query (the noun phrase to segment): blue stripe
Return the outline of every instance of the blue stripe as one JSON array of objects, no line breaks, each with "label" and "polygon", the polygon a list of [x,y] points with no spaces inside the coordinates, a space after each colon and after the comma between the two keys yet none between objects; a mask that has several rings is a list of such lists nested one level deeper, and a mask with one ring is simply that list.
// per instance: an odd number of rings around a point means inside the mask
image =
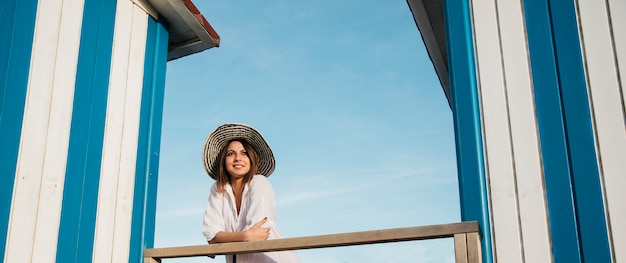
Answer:
[{"label": "blue stripe", "polygon": [[[160,63],[156,63],[155,74],[156,74],[154,86],[161,88],[155,91],[154,100],[156,105],[160,105],[159,107],[155,107],[154,112],[155,117],[153,121],[153,138],[151,141],[151,147],[157,154],[160,150],[161,132],[163,111],[165,82],[166,65],[168,53],[168,46],[169,34],[164,23],[159,22],[157,28],[157,44],[155,56]],[[157,159],[149,163],[150,174],[148,178],[147,191],[145,230],[145,244],[151,248],[154,243],[154,237],[157,194],[158,173],[159,163]]]},{"label": "blue stripe", "polygon": [[552,25],[557,61],[557,68],[560,84],[570,158],[570,165],[573,175],[575,204],[576,202],[580,241],[582,249],[583,262],[611,262],[611,257],[600,177],[596,156],[594,137],[590,112],[584,67],[582,59],[575,5],[573,0],[549,0],[549,7],[552,19]]},{"label": "blue stripe", "polygon": [[581,262],[581,254],[579,245],[577,221],[573,199],[573,191],[571,178],[572,174],[569,165],[569,155],[567,146],[560,91],[551,28],[550,17],[547,1],[525,0],[524,5],[528,38],[538,124],[543,164],[550,227],[552,242],[552,250],[555,263]]},{"label": "blue stripe", "polygon": [[489,210],[486,186],[481,128],[481,123],[477,85],[472,32],[472,22],[468,0],[444,0],[444,18],[447,41],[448,66],[450,74],[451,101],[454,123],[461,205],[461,214],[463,222],[475,220],[479,222],[482,241],[483,258],[484,262],[492,262],[492,249],[489,218]]},{"label": "blue stripe", "polygon": [[102,0],[85,0],[78,62],[76,83],[68,152],[68,156],[58,241],[56,262],[91,262],[92,258],[95,227],[97,202],[105,122],[113,37],[116,1]]},{"label": "blue stripe", "polygon": [[0,244],[0,262],[4,261],[6,243],[16,169],[21,133],[30,66],[33,39],[37,7],[37,0],[3,0],[0,4],[0,146],[0,237],[2,237]]},{"label": "blue stripe", "polygon": [[131,232],[129,262],[143,262],[143,247],[152,248],[154,243],[154,224],[156,205],[156,197],[162,121],[163,101],[165,81],[165,71],[167,60],[168,35],[163,25],[148,16],[148,28],[145,57],[143,88],[137,158]]}]

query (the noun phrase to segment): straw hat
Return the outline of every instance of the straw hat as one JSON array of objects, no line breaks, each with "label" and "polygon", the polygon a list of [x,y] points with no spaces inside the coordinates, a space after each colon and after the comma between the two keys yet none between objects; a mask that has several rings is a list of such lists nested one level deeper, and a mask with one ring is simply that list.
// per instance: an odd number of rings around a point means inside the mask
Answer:
[{"label": "straw hat", "polygon": [[240,139],[249,143],[255,150],[259,158],[259,162],[258,173],[263,175],[268,176],[275,170],[275,160],[271,149],[269,145],[259,132],[254,128],[246,124],[232,123],[227,123],[220,126],[208,135],[204,144],[203,153],[203,161],[205,169],[210,176],[216,180],[219,171],[220,159],[220,154],[223,148],[231,141],[235,139]]}]

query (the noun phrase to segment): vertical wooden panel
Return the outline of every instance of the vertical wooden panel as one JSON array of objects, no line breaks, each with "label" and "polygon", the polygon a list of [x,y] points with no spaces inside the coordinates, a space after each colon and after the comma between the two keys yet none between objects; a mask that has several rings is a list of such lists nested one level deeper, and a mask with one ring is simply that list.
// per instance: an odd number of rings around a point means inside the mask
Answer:
[{"label": "vertical wooden panel", "polygon": [[[620,82],[618,68],[616,61],[616,54],[607,11],[607,7],[604,2],[592,3],[585,1],[578,1],[578,7],[582,39],[582,45],[585,61],[588,85],[592,104],[594,124],[601,172],[605,193],[605,204],[612,236],[613,254],[624,253],[622,248],[626,247],[626,234],[624,226],[626,219],[626,207],[623,203],[626,198],[626,194],[622,188],[626,183],[626,178],[623,173],[626,169],[626,128],[622,97],[620,93]],[[614,25],[619,28],[624,25]]]},{"label": "vertical wooden panel", "polygon": [[573,195],[572,172],[570,168],[569,148],[566,133],[561,92],[555,54],[553,34],[548,1],[524,0],[524,12],[532,72],[534,97],[538,124],[540,135],[541,155],[542,159],[550,228],[551,244],[554,262],[580,262],[581,258],[576,211]]},{"label": "vertical wooden panel", "polygon": [[[461,200],[461,218],[465,221],[478,220],[481,234],[485,236],[491,236],[490,214],[488,200],[488,193],[485,174],[484,148],[482,138],[482,129],[475,61],[472,18],[470,2],[462,0],[444,0],[443,4],[447,43],[448,65],[450,74],[451,102],[454,123],[457,154],[457,162]],[[491,239],[485,238],[482,248],[486,262],[492,261],[492,250]]]},{"label": "vertical wooden panel", "polygon": [[167,60],[168,33],[163,23],[148,16],[148,23],[145,58],[142,101],[141,106],[141,115],[137,159],[133,205],[133,212],[131,230],[129,262],[140,261],[143,256],[144,248],[152,248],[154,244],[154,225],[156,205],[156,199],[161,133],[161,128],[165,82],[165,72]]},{"label": "vertical wooden panel", "polygon": [[455,234],[454,236],[455,260],[456,263],[468,263],[467,247],[466,234]]},{"label": "vertical wooden panel", "polygon": [[57,247],[56,262],[91,262],[93,254],[93,243],[95,231],[97,196],[98,196],[103,142],[111,57],[116,0],[88,0],[84,5],[77,73],[69,145],[60,226]]},{"label": "vertical wooden panel", "polygon": [[135,5],[124,7],[132,9],[132,17],[129,60],[128,65],[127,88],[123,135],[122,142],[120,168],[118,184],[117,200],[114,237],[113,244],[120,244],[113,247],[112,262],[123,262],[128,261],[130,240],[135,174],[137,162],[137,153],[142,92],[144,65],[144,59],[146,43],[147,27],[147,21],[148,15],[140,8]]},{"label": "vertical wooden panel", "polygon": [[122,160],[123,140],[127,101],[129,89],[128,81],[130,52],[130,42],[132,38],[132,2],[125,0],[117,1],[114,31],[109,88],[105,127],[100,184],[98,196],[95,234],[93,248],[93,262],[113,262],[112,256],[115,246],[122,245],[114,243],[118,202],[124,202],[118,199],[118,195],[122,173],[120,166]]},{"label": "vertical wooden panel", "polygon": [[[613,241],[614,262],[626,262],[626,245],[626,206],[623,205],[623,200],[626,200],[626,193],[617,188],[621,185],[626,185],[624,182],[625,177],[617,174],[612,174],[608,183],[605,177],[605,185],[610,185],[610,190],[607,186],[607,197],[609,200],[609,211]],[[610,18],[611,34],[613,42],[613,47],[615,51],[616,61],[619,66],[617,73],[619,82],[619,90],[622,96],[622,114],[626,114],[626,30],[623,29],[626,24],[626,1],[620,0],[608,0]],[[626,157],[621,156],[622,160]]]},{"label": "vertical wooden panel", "polygon": [[51,101],[46,145],[44,145],[45,157],[43,165],[41,190],[39,196],[39,204],[36,221],[36,229],[33,247],[32,262],[54,262],[58,234],[66,166],[67,151],[69,143],[69,138],[74,92],[82,16],[83,0],[64,0],[62,7],[60,21],[60,26],[55,65],[51,70],[54,74],[52,86],[52,103]]},{"label": "vertical wooden panel", "polygon": [[39,199],[43,174],[44,150],[46,145],[52,95],[52,84],[54,80],[54,68],[60,28],[62,1],[39,1],[37,17],[35,27],[31,65],[24,115],[15,181],[6,249],[5,262],[32,262],[32,256]]},{"label": "vertical wooden panel", "polygon": [[598,166],[597,154],[593,129],[588,90],[584,68],[580,38],[581,38],[575,4],[575,0],[548,0],[551,18],[555,52],[557,59],[557,68],[559,76],[560,92],[562,98],[572,174],[576,207],[577,223],[582,251],[583,262],[610,262],[610,248],[607,231],[607,227],[600,173]]},{"label": "vertical wooden panel", "polygon": [[517,189],[524,258],[526,262],[551,262],[551,257],[542,170],[538,136],[529,63],[525,25],[520,1],[500,1],[497,6],[501,37],[504,69],[510,120]]},{"label": "vertical wooden panel", "polygon": [[36,17],[37,0],[3,0],[0,10],[0,143],[0,170],[2,174],[0,178],[0,238],[0,261],[4,262],[10,219],[11,206],[13,201],[14,184],[16,180],[16,173],[23,120],[23,116],[28,84],[29,72]]},{"label": "vertical wooden panel", "polygon": [[495,0],[474,0],[472,9],[475,28],[475,34],[477,69],[479,76],[484,135],[487,164],[487,176],[490,194],[490,201],[493,232],[493,239],[496,258],[506,258],[508,262],[523,262],[515,177],[511,144],[508,110],[506,98],[506,88],[504,77],[497,12]]},{"label": "vertical wooden panel", "polygon": [[[613,38],[617,64],[620,65],[618,71],[620,78],[620,89],[622,96],[623,103],[626,103],[626,30],[622,30],[626,22],[626,1],[620,0],[608,0],[608,10],[610,17],[611,33]],[[621,259],[626,261],[626,255]],[[621,227],[626,228],[626,227],[623,223]],[[621,106],[625,108],[626,104]]]}]

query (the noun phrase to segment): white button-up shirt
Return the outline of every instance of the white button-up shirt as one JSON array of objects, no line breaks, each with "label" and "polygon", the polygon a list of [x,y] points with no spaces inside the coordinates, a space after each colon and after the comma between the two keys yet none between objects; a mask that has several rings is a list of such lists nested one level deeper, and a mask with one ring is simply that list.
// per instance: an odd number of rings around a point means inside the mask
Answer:
[{"label": "white button-up shirt", "polygon": [[[275,218],[275,206],[274,191],[268,179],[262,175],[255,175],[248,185],[244,186],[242,197],[241,209],[239,215],[237,212],[235,199],[231,185],[226,183],[224,193],[218,193],[216,183],[211,188],[210,195],[205,212],[202,230],[207,240],[212,240],[218,232],[222,231],[227,232],[241,232],[247,230],[266,217],[269,220],[262,226],[270,229],[269,239],[277,239],[281,237]],[[240,254],[236,256],[236,263],[254,262],[255,263],[297,263],[299,260],[295,251],[284,251],[282,252],[270,252],[246,254]],[[226,256],[226,262],[233,263],[233,256]]]}]

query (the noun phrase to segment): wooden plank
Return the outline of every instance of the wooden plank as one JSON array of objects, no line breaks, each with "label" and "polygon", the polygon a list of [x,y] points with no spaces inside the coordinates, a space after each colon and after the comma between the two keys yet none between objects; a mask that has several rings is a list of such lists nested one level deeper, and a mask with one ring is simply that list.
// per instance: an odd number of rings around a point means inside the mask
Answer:
[{"label": "wooden plank", "polygon": [[468,262],[471,263],[481,263],[482,261],[482,255],[481,251],[480,238],[478,233],[474,233],[467,233],[467,239],[466,237],[467,243],[467,248]]},{"label": "wooden plank", "polygon": [[466,234],[455,234],[454,236],[455,258],[455,262],[458,263],[468,263],[467,246]]},{"label": "wooden plank", "polygon": [[[552,258],[548,226],[542,165],[541,160],[532,81],[529,62],[529,58],[523,9],[521,1],[498,1],[497,7],[500,38],[502,45],[503,64],[507,97],[515,170],[516,194],[520,219],[523,262],[552,262]],[[505,255],[498,255],[498,259],[509,261]],[[518,244],[509,244],[516,247]]]},{"label": "wooden plank", "polygon": [[[618,30],[623,27],[621,26],[626,24],[626,1],[618,0],[608,0],[608,7],[610,20],[612,29],[611,34],[614,44],[616,63],[619,65],[626,65],[626,30]],[[621,66],[618,68],[621,81],[620,88],[622,96],[622,100],[626,102],[626,66]],[[626,259],[626,252],[622,252],[623,257],[620,261],[619,256],[616,262],[620,262]]]},{"label": "wooden plank", "polygon": [[369,244],[430,239],[448,237],[452,237],[456,234],[463,233],[478,232],[478,223],[475,221],[467,222],[425,226],[380,230],[313,236],[250,242],[241,242],[179,247],[148,249],[144,250],[144,257],[165,258],[190,257],[196,256],[217,255],[221,255],[237,253],[251,253],[273,251],[293,250]]},{"label": "wooden plank", "polygon": [[35,227],[36,231],[32,247],[33,255],[30,262],[45,262],[56,256],[59,230],[67,160],[75,85],[83,12],[84,0],[67,0],[62,2],[60,20],[48,21],[42,21],[42,23],[50,23],[59,22],[58,43],[44,43],[56,47],[56,53],[45,55],[55,57],[55,66],[49,70],[54,72],[52,86],[52,90],[46,144],[41,147],[46,152],[43,162],[42,179],[39,196],[39,202]]},{"label": "wooden plank", "polygon": [[[23,118],[21,138],[15,178],[8,230],[6,237],[6,248],[4,258],[5,262],[33,262],[32,254],[37,252],[33,250],[36,234],[42,182],[45,174],[43,169],[44,162],[46,158],[44,149],[48,143],[48,130],[50,123],[50,109],[52,97],[57,50],[59,42],[60,23],[62,11],[62,1],[38,1],[37,12],[33,40],[29,79]],[[44,212],[44,216],[54,216]],[[57,173],[46,177],[55,177]],[[54,182],[58,178],[51,178]],[[43,198],[51,198],[50,195]]]},{"label": "wooden plank", "polygon": [[96,222],[93,250],[93,263],[108,262],[114,262],[112,257],[115,243],[115,232],[118,214],[117,207],[120,177],[120,165],[122,158],[124,129],[126,113],[127,79],[129,70],[128,65],[130,50],[130,41],[132,34],[132,8],[132,3],[125,1],[117,1],[116,6],[113,45],[111,57],[111,63],[104,137],[102,155],[102,164],[98,195]]},{"label": "wooden plank", "polygon": [[[605,197],[604,203],[610,231],[609,235],[615,262],[620,262],[626,259],[624,248],[626,244],[626,208],[623,202],[626,198],[626,192],[621,189],[626,184],[624,155],[626,157],[626,131],[624,106],[622,100],[624,80],[625,75],[620,77],[619,68],[625,66],[618,67],[619,58],[617,53],[619,46],[613,46],[618,44],[621,25],[613,24],[611,29],[610,21],[616,15],[620,16],[619,9],[614,9],[612,14],[607,13],[607,7],[605,2],[591,3],[584,1],[578,1],[579,9],[579,16],[582,33],[582,45],[584,50],[587,78],[592,103],[596,140]],[[626,14],[623,10],[620,15]],[[623,3],[621,7],[626,7]]]},{"label": "wooden plank", "polygon": [[[123,126],[122,131],[119,173],[117,184],[115,215],[115,222],[113,238],[113,244],[128,244],[130,241],[134,190],[135,174],[137,163],[137,154],[143,81],[144,63],[148,22],[148,17],[143,10],[127,1],[121,1],[126,3],[122,6],[130,11],[131,24],[123,24],[119,25],[132,28],[129,38],[120,40],[127,42],[129,52],[127,61],[126,90]],[[128,261],[130,246],[113,246],[111,257],[113,262],[121,262]]]},{"label": "wooden plank", "polygon": [[[626,262],[626,245],[626,207],[622,200],[626,199],[626,192],[619,190],[620,186],[625,185],[624,180],[626,180],[625,176],[613,175],[609,181],[605,180],[604,185],[608,186],[607,189],[607,199],[609,199],[609,210],[612,241],[614,257],[613,262]],[[622,95],[622,108],[626,108],[624,104],[626,101],[626,32],[623,25],[626,25],[626,1],[620,0],[608,0],[611,23],[611,35],[613,39],[616,59],[618,66],[618,76],[620,80],[620,91]]]},{"label": "wooden plank", "polygon": [[[626,262],[626,245],[626,207],[623,202],[626,198],[626,192],[622,191],[620,186],[625,185],[624,181],[626,180],[623,175],[614,174],[607,179],[605,174],[605,183],[608,202],[609,217],[614,257],[613,262]],[[614,44],[616,62],[619,66],[618,71],[620,82],[620,92],[622,96],[622,102],[626,102],[626,30],[623,30],[623,25],[626,25],[626,1],[620,0],[608,0],[609,14],[612,28],[611,34]],[[626,115],[626,109],[622,108],[624,114]]]},{"label": "wooden plank", "polygon": [[508,263],[519,263],[523,262],[519,213],[517,202],[515,173],[509,115],[503,63],[502,48],[500,44],[497,7],[495,0],[473,0],[472,4],[477,60],[477,66],[480,84],[481,103],[483,118],[483,131],[486,153],[486,175],[489,188],[494,249],[496,258],[505,258]]}]

